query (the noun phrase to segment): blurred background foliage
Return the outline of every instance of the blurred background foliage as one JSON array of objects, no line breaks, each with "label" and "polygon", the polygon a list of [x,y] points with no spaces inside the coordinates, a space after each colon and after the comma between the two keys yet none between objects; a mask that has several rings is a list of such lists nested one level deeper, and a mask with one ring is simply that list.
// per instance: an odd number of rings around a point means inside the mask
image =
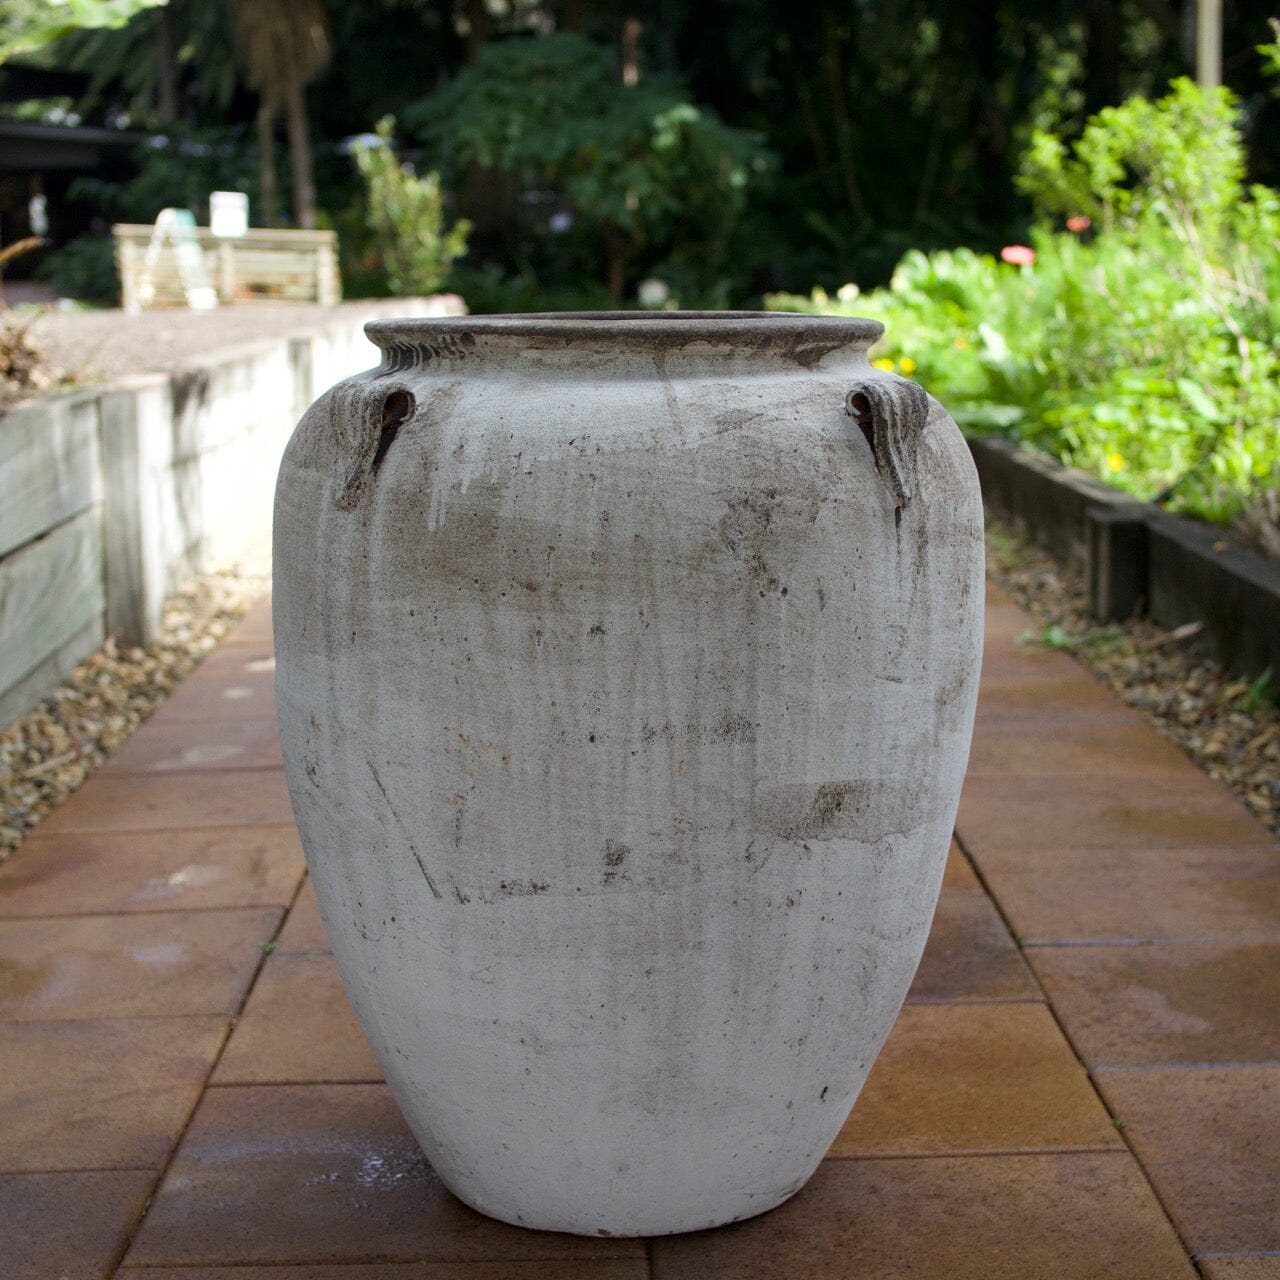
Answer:
[{"label": "blurred background foliage", "polygon": [[[561,293],[578,280],[586,295],[633,296],[639,280],[660,274],[683,304],[743,304],[768,292],[884,282],[906,250],[963,245],[988,252],[1025,237],[1033,211],[1016,178],[1036,130],[1073,140],[1091,114],[1138,94],[1153,98],[1192,64],[1195,14],[1192,0],[852,0],[652,0],[357,0],[103,0],[141,9],[122,26],[83,31],[21,56],[88,75],[79,98],[50,104],[92,124],[120,125],[164,141],[138,149],[142,174],[104,217],[154,217],[158,200],[198,207],[218,154],[250,195],[256,219],[274,207],[294,225],[314,220],[342,229],[355,285],[367,275],[374,237],[356,214],[365,196],[349,142],[389,114],[400,120],[406,161],[442,175],[447,202],[474,227],[464,272],[490,280],[509,279],[517,302],[533,280]],[[1226,7],[1223,75],[1237,97],[1249,177],[1280,185],[1280,113],[1256,47],[1268,40],[1272,0],[1240,0]],[[46,0],[0,0],[0,34],[49,9]],[[270,144],[296,159],[299,131],[314,154],[275,173],[263,163]],[[81,188],[82,212],[99,212],[105,192]],[[247,10],[271,31],[245,33]],[[277,88],[269,109],[254,85]]]},{"label": "blurred background foliage", "polygon": [[0,86],[17,63],[79,74],[76,93],[7,104],[10,118],[93,124],[137,137],[129,172],[77,180],[50,210],[55,249],[42,268],[63,293],[105,303],[112,295],[109,223],[151,220],[164,205],[188,206],[203,220],[212,188],[247,190],[255,222],[337,228],[347,296],[445,287],[461,293],[475,312],[626,306],[781,307],[873,313],[890,326],[879,360],[928,383],[970,429],[1011,432],[1128,489],[1219,520],[1262,521],[1280,489],[1280,212],[1280,79],[1272,0],[1236,0],[1224,8],[1223,91],[1205,93],[1183,79],[1194,63],[1196,0],[650,0],[116,0],[63,0],[63,31],[50,31],[50,0],[0,0]]}]

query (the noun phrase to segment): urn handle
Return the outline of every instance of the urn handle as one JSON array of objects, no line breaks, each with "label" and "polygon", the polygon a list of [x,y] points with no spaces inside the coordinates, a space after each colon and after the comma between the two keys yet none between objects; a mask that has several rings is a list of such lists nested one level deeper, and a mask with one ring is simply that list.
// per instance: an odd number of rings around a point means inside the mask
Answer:
[{"label": "urn handle", "polygon": [[341,385],[333,392],[329,407],[331,425],[342,444],[342,454],[349,462],[336,498],[336,505],[343,510],[354,510],[369,482],[375,477],[403,424],[411,418],[417,406],[413,393],[403,386],[370,388],[362,377],[351,384]]},{"label": "urn handle", "polygon": [[845,410],[862,432],[871,447],[877,470],[889,490],[898,512],[907,507],[917,491],[917,463],[920,440],[929,413],[929,397],[922,387],[907,379],[888,374],[867,378],[854,385],[846,395]]}]

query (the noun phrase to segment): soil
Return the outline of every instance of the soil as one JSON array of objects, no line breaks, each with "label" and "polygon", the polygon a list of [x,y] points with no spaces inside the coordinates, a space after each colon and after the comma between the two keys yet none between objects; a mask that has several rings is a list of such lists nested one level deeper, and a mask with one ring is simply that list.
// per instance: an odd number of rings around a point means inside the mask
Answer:
[{"label": "soil", "polygon": [[1280,836],[1280,673],[1264,673],[1251,683],[1232,676],[1197,650],[1197,625],[1166,631],[1145,620],[1100,626],[1087,615],[1083,582],[1045,553],[1029,545],[1005,525],[988,521],[988,574],[1039,623],[1022,640],[1068,651],[1114,689],[1129,704],[1144,711],[1161,734],[1184,750],[1211,776],[1231,788],[1257,818]]}]

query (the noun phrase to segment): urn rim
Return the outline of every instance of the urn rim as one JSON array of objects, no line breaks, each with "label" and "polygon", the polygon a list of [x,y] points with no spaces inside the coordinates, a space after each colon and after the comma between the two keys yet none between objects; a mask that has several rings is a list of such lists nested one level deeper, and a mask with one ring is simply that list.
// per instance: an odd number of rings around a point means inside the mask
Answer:
[{"label": "urn rim", "polygon": [[621,354],[673,354],[692,347],[712,347],[732,351],[768,353],[808,365],[818,355],[841,351],[864,352],[885,332],[882,323],[864,317],[824,316],[796,311],[583,311],[481,314],[464,316],[384,318],[366,323],[365,334],[382,351],[402,358],[410,354],[440,355],[440,344],[451,346],[476,344],[507,346],[513,341],[542,349],[611,349]]}]

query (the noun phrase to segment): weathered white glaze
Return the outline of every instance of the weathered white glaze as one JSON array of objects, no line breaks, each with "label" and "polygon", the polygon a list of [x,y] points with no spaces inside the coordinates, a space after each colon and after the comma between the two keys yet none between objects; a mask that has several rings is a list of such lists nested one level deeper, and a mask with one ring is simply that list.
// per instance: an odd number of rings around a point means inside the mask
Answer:
[{"label": "weathered white glaze", "polygon": [[956,425],[915,387],[870,368],[865,353],[878,324],[786,315],[469,318],[370,324],[383,367],[334,387],[301,420],[281,468],[275,520],[275,615],[280,725],[295,810],[326,924],[351,1000],[398,1101],[440,1177],[467,1203],[509,1222],[589,1234],[655,1234],[703,1228],[770,1209],[804,1184],[840,1128],[901,1005],[930,927],[967,757],[980,659],[983,551],[977,479]]}]

